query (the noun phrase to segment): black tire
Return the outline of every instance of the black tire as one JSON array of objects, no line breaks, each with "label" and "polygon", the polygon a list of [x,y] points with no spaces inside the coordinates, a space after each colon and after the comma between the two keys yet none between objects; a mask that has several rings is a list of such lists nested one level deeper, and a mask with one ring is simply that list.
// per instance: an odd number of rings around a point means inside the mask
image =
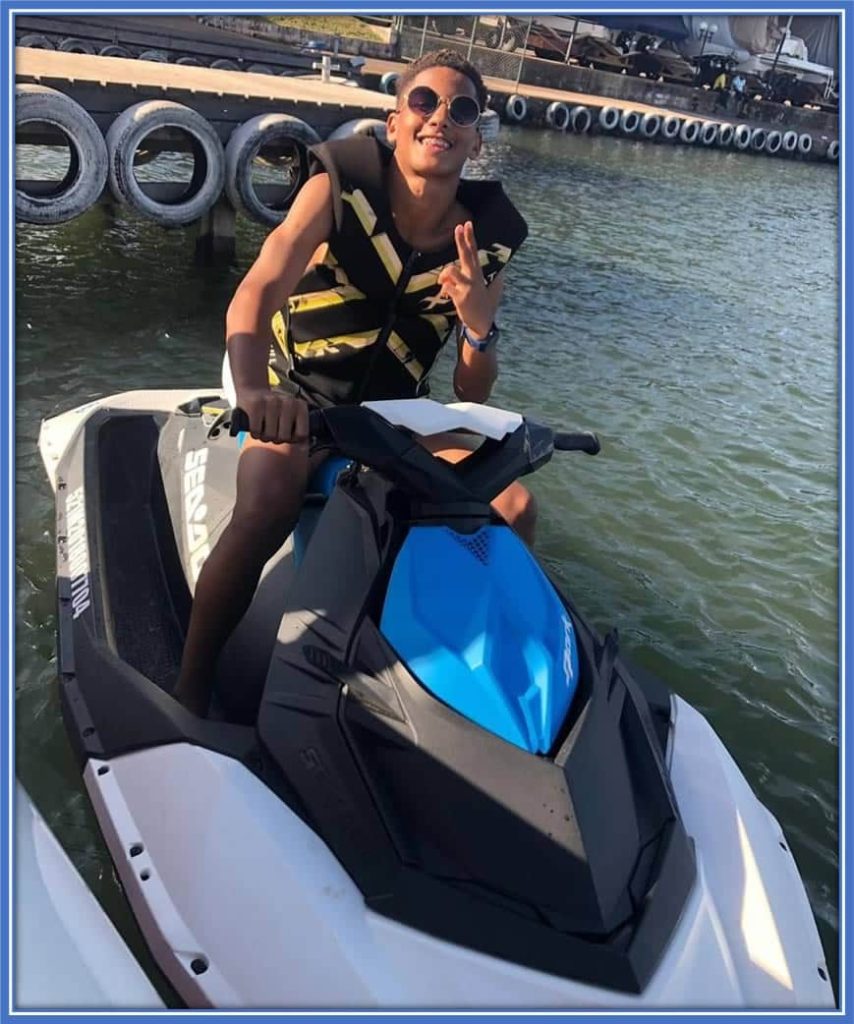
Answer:
[{"label": "black tire", "polygon": [[785,153],[790,154],[794,153],[797,149],[799,136],[797,132],[793,130],[788,130],[783,134],[782,143],[782,147]]},{"label": "black tire", "polygon": [[639,132],[644,138],[651,139],[657,135],[661,126],[661,118],[659,114],[647,112],[641,118]]},{"label": "black tire", "polygon": [[612,106],[607,106],[599,109],[598,120],[599,127],[604,131],[610,132],[615,130],[620,123],[621,115],[620,109]]},{"label": "black tire", "polygon": [[622,111],[619,122],[622,133],[627,136],[632,136],[637,134],[641,123],[641,116],[637,111],[630,109]]},{"label": "black tire", "polygon": [[801,155],[805,156],[810,154],[813,148],[813,141],[812,136],[808,133],[803,133],[799,135],[797,146],[797,150]]},{"label": "black tire", "polygon": [[517,32],[508,28],[505,32],[504,40],[501,44],[500,49],[504,52],[513,52],[523,44],[525,38],[520,38]]},{"label": "black tire", "polygon": [[55,50],[55,44],[45,35],[38,33],[26,33],[19,38],[16,42],[17,47],[31,48],[49,50]]},{"label": "black tire", "polygon": [[493,49],[497,49],[501,40],[501,33],[499,28],[491,28],[486,34],[484,41],[484,45],[488,48]]},{"label": "black tire", "polygon": [[829,144],[825,155],[827,160],[832,161],[837,161],[839,157],[839,151],[840,145],[838,139],[833,139]]},{"label": "black tire", "polygon": [[680,140],[687,145],[693,145],[698,140],[700,133],[700,122],[693,119],[686,119],[682,124],[679,134]]},{"label": "black tire", "polygon": [[380,91],[388,95],[395,95],[397,83],[401,75],[397,72],[390,71],[383,74],[380,81]]},{"label": "black tire", "polygon": [[111,44],[103,47],[99,50],[99,56],[132,59],[133,55],[128,49],[120,45]]},{"label": "black tire", "polygon": [[570,112],[568,107],[562,101],[554,101],[547,107],[545,115],[546,124],[551,128],[557,131],[565,132],[570,124]]},{"label": "black tire", "polygon": [[577,105],[572,108],[570,112],[570,124],[573,132],[577,134],[584,134],[590,130],[592,123],[592,116],[590,111],[585,105]]},{"label": "black tire", "polygon": [[675,141],[679,136],[681,129],[681,120],[676,115],[668,114],[663,118],[659,132],[660,136],[667,141]]},{"label": "black tire", "polygon": [[387,142],[386,122],[377,118],[361,118],[344,122],[333,130],[328,137],[327,141],[349,138],[355,135],[363,135],[377,138],[383,142]]},{"label": "black tire", "polygon": [[161,63],[168,63],[169,61],[168,55],[165,51],[154,49],[149,49],[140,53],[138,59],[143,61],[147,61]]},{"label": "black tire", "polygon": [[751,137],[750,148],[756,152],[761,152],[765,147],[767,136],[766,130],[760,127],[755,129]]},{"label": "black tire", "polygon": [[765,151],[770,155],[774,155],[781,149],[782,143],[782,136],[781,132],[775,129],[768,132],[765,142]]},{"label": "black tire", "polygon": [[221,58],[212,62],[210,66],[212,69],[228,71],[240,71],[241,69],[239,65],[234,61],[225,58]]},{"label": "black tire", "polygon": [[274,71],[267,65],[259,63],[252,63],[246,69],[247,73],[261,74],[266,75],[273,75]]},{"label": "black tire", "polygon": [[[288,207],[308,176],[307,148],[319,142],[319,137],[312,127],[299,119],[289,115],[272,113],[255,117],[247,121],[234,131],[228,141],[225,152],[225,188],[232,205],[256,222],[274,227],[283,220]],[[267,206],[258,196],[252,178],[252,164],[262,146],[278,142],[292,142],[297,162],[293,170],[293,179],[282,201],[275,207]]]},{"label": "black tire", "polygon": [[[212,207],[222,192],[225,178],[225,161],[222,143],[212,126],[197,112],[183,105],[163,100],[148,100],[131,106],[116,118],[106,136],[109,159],[109,179],[111,191],[118,202],[128,205],[143,215],[164,226],[180,226],[199,219]],[[159,128],[174,127],[184,130],[192,139],[195,162],[194,172],[186,194],[176,202],[164,203],[149,197],[137,181],[134,172],[134,156],[144,139]]]},{"label": "black tire", "polygon": [[60,129],[68,140],[71,154],[71,165],[63,180],[51,194],[34,197],[16,188],[16,216],[22,222],[38,224],[57,224],[73,219],[86,211],[100,197],[107,179],[108,159],[104,139],[96,124],[85,109],[65,94],[40,85],[24,84],[16,86],[16,127],[29,122],[39,122],[51,124]]},{"label": "black tire", "polygon": [[719,130],[717,142],[718,146],[722,148],[728,148],[733,142],[734,126],[728,123],[724,123],[719,126]]},{"label": "black tire", "polygon": [[175,64],[180,66],[203,67],[203,63],[198,58],[191,56],[180,56],[175,62]]},{"label": "black tire", "polygon": [[505,114],[508,120],[512,122],[520,123],[525,120],[528,112],[527,100],[524,96],[517,94],[512,94],[507,98],[505,106]]},{"label": "black tire", "polygon": [[700,131],[699,142],[704,146],[711,147],[716,143],[719,132],[719,125],[715,122],[707,121],[702,124]]},{"label": "black tire", "polygon": [[85,40],[75,37],[67,37],[60,42],[58,50],[62,52],[86,54],[91,55],[95,55],[95,50],[92,44]]}]

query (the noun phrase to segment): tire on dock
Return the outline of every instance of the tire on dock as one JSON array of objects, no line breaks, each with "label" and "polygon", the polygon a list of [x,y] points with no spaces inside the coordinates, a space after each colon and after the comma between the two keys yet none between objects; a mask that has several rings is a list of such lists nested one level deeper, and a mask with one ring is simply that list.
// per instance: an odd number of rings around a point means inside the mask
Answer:
[{"label": "tire on dock", "polygon": [[825,156],[828,161],[837,161],[839,156],[839,148],[840,144],[838,139],[833,139],[828,145]]},{"label": "tire on dock", "polygon": [[546,124],[551,128],[557,131],[565,132],[569,126],[570,122],[570,111],[566,104],[561,101],[554,101],[546,107],[545,116]]},{"label": "tire on dock", "polygon": [[40,33],[26,33],[17,40],[15,45],[19,47],[50,50],[55,50],[55,45],[48,37]]},{"label": "tire on dock", "polygon": [[607,132],[613,131],[619,126],[621,117],[621,112],[619,108],[612,106],[607,106],[600,109],[598,117],[598,123],[600,128]]},{"label": "tire on dock", "polygon": [[700,134],[701,126],[700,120],[692,119],[686,119],[682,124],[679,133],[680,140],[687,145],[693,145],[697,140]]},{"label": "tire on dock", "polygon": [[95,55],[95,50],[92,44],[86,40],[75,37],[65,37],[59,44],[58,50],[62,52]]},{"label": "tire on dock", "polygon": [[671,114],[663,118],[659,132],[660,136],[667,141],[673,141],[678,137],[681,129],[681,121],[678,116]]},{"label": "tire on dock", "polygon": [[109,44],[102,47],[98,52],[98,56],[109,57],[113,57],[126,59],[130,59],[134,56],[128,49],[121,45],[115,44]]},{"label": "tire on dock", "polygon": [[526,98],[519,94],[512,94],[507,99],[505,106],[505,115],[511,121],[518,123],[524,121],[527,116],[528,110],[528,106]]},{"label": "tire on dock", "polygon": [[56,224],[71,220],[83,213],[99,199],[107,180],[108,156],[104,139],[96,123],[82,106],[62,92],[37,84],[20,84],[15,87],[15,105],[16,127],[32,122],[47,123],[59,129],[67,139],[70,153],[70,164],[65,176],[52,192],[42,195],[32,195],[16,188],[15,208],[17,218],[23,222],[38,224]]},{"label": "tire on dock", "polygon": [[396,90],[397,82],[400,77],[400,73],[392,71],[382,74],[380,81],[380,91],[388,95],[396,95]]},{"label": "tire on dock", "polygon": [[247,73],[261,74],[266,75],[274,75],[274,70],[267,65],[260,63],[252,63],[246,69]]},{"label": "tire on dock", "polygon": [[577,134],[584,134],[590,130],[592,123],[592,116],[589,108],[583,105],[577,105],[572,108],[570,112],[570,124],[573,132]]},{"label": "tire on dock", "polygon": [[138,59],[144,61],[163,63],[168,63],[169,59],[168,54],[164,51],[156,49],[146,49],[139,54]]},{"label": "tire on dock", "polygon": [[758,127],[753,132],[750,143],[751,149],[755,152],[759,152],[764,151],[768,133],[764,128]]},{"label": "tire on dock", "polygon": [[748,149],[750,145],[752,136],[752,130],[749,125],[743,123],[736,126],[733,137],[733,146],[737,149],[743,151]]},{"label": "tire on dock", "polygon": [[790,154],[794,153],[797,149],[798,143],[798,133],[792,129],[784,133],[782,137],[782,148],[785,153]]},{"label": "tire on dock", "polygon": [[190,55],[185,55],[176,59],[175,64],[181,66],[201,67],[205,66],[202,61],[195,57]]},{"label": "tire on dock", "polygon": [[797,143],[797,150],[801,155],[806,156],[812,152],[813,146],[813,140],[811,135],[805,132],[799,135]]},{"label": "tire on dock", "polygon": [[699,139],[701,145],[709,147],[714,145],[717,141],[719,133],[719,127],[716,122],[706,121],[701,124]]},{"label": "tire on dock", "polygon": [[658,114],[647,112],[642,116],[639,130],[641,135],[647,139],[652,139],[657,135],[661,127],[661,118]]},{"label": "tire on dock", "polygon": [[728,123],[724,123],[719,126],[719,130],[717,140],[717,144],[722,148],[727,148],[732,144],[734,135],[734,126]]},{"label": "tire on dock", "polygon": [[775,129],[768,132],[765,141],[764,149],[769,155],[773,155],[780,151],[782,144],[782,133]]},{"label": "tire on dock", "polygon": [[638,111],[631,109],[626,109],[621,113],[620,120],[620,128],[623,134],[629,136],[637,135],[641,122],[641,116]]},{"label": "tire on dock", "polygon": [[349,138],[355,135],[363,135],[376,138],[385,143],[387,139],[387,129],[386,122],[377,118],[358,118],[343,123],[337,127],[329,134],[327,141]]},{"label": "tire on dock", "polygon": [[[116,200],[163,226],[181,226],[199,219],[212,207],[222,192],[225,180],[225,158],[222,144],[214,129],[204,117],[196,111],[181,104],[164,100],[146,100],[129,107],[114,120],[107,133],[106,140],[109,159],[109,180],[112,193]],[[161,202],[148,195],[136,178],[134,171],[134,157],[138,149],[145,149],[144,140],[159,129],[176,128],[187,134],[191,141],[194,163],[193,175],[185,193],[175,201]]]},{"label": "tire on dock", "polygon": [[[287,114],[273,113],[256,116],[245,122],[230,135],[225,152],[225,188],[232,205],[257,222],[273,227],[282,221],[291,202],[308,177],[308,165],[307,148],[318,143],[320,139],[315,130],[304,121]],[[291,163],[292,177],[284,197],[274,206],[267,206],[258,195],[252,177],[253,164],[263,146],[292,142],[296,157],[295,165]]]},{"label": "tire on dock", "polygon": [[240,66],[233,60],[226,58],[219,58],[211,63],[210,68],[212,69],[228,71],[241,71]]}]

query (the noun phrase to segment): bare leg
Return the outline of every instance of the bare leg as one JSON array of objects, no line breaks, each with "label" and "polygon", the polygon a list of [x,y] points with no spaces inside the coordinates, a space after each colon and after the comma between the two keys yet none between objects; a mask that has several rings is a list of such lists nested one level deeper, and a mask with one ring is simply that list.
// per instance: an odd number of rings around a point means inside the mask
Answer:
[{"label": "bare leg", "polygon": [[263,443],[248,436],[238,462],[235,505],[231,520],[204,565],[197,581],[179,677],[173,696],[199,716],[207,713],[217,659],[225,643],[248,609],[264,566],[294,528],[301,508],[309,470],[307,445]]},{"label": "bare leg", "polygon": [[[535,499],[527,489],[517,481],[513,483],[492,500],[492,507],[523,540],[530,547],[534,546],[537,511]],[[428,437],[420,437],[419,442],[434,454],[448,462],[457,463],[470,455],[472,450],[459,447],[462,439],[459,435],[436,434]]]}]

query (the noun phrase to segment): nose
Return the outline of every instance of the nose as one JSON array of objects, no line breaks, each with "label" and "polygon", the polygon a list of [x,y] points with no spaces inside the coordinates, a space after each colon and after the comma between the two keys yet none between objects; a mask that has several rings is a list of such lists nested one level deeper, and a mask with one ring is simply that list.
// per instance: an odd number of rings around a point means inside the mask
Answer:
[{"label": "nose", "polygon": [[439,98],[436,107],[428,119],[428,124],[441,125],[449,123],[449,112],[450,100],[443,98]]}]

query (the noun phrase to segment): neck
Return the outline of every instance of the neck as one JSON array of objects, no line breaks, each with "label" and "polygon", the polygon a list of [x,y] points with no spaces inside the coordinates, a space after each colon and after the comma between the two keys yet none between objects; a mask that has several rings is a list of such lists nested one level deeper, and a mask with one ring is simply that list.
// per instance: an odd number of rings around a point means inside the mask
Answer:
[{"label": "neck", "polygon": [[404,171],[393,158],[389,167],[389,192],[391,209],[398,230],[404,238],[416,247],[422,247],[418,239],[431,239],[443,231],[453,218],[456,204],[458,181],[457,177],[441,178],[426,178]]}]

